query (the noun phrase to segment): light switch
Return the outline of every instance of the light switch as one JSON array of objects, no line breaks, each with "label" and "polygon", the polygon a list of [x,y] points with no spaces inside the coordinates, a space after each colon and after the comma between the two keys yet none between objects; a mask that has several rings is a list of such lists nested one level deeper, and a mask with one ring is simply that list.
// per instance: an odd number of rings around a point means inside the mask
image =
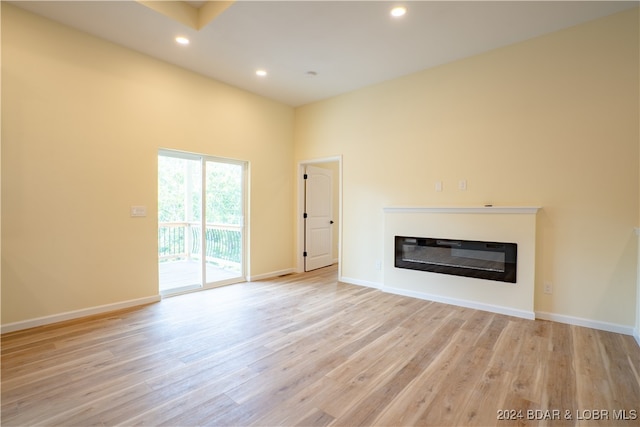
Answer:
[{"label": "light switch", "polygon": [[147,210],[146,206],[131,206],[130,209],[130,216],[133,217],[146,217],[147,215]]}]

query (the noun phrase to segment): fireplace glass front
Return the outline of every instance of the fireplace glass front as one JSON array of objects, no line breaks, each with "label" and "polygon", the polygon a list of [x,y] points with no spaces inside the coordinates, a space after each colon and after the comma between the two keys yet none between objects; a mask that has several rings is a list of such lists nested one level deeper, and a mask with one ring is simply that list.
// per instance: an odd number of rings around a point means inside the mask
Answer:
[{"label": "fireplace glass front", "polygon": [[477,241],[450,239],[395,236],[395,267],[409,269],[492,280],[505,282],[516,283],[517,257],[517,244],[511,243]]}]

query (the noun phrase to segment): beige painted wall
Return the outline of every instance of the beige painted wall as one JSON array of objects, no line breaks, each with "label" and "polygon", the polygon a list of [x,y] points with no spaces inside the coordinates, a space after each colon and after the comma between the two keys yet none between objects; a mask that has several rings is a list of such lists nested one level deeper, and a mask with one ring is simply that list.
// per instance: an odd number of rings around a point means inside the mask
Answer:
[{"label": "beige painted wall", "polygon": [[[3,2],[2,15],[2,324],[151,296],[158,294],[157,252],[157,149],[169,148],[250,161],[250,275],[259,275],[291,268],[293,232],[293,179],[289,173],[293,160],[292,134],[294,113],[290,107],[244,92],[32,15]],[[130,205],[147,205],[147,218],[130,218]]]},{"label": "beige painted wall", "polygon": [[[296,160],[343,154],[343,233],[342,276],[358,282],[380,284],[384,273],[375,269],[373,264],[383,257],[383,207],[397,205],[421,206],[440,205],[538,205],[544,208],[538,215],[537,233],[535,311],[633,327],[635,323],[637,246],[634,231],[639,215],[639,79],[638,10],[636,9],[467,59],[458,61],[297,109],[295,127]],[[544,280],[553,283],[553,295],[542,293]],[[467,180],[467,191],[457,190],[460,179]],[[442,193],[434,190],[436,180],[445,184]]]}]

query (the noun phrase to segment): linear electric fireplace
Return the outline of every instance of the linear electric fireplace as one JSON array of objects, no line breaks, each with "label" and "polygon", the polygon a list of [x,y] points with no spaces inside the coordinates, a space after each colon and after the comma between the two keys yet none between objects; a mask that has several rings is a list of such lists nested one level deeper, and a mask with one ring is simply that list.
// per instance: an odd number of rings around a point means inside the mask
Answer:
[{"label": "linear electric fireplace", "polygon": [[395,236],[395,267],[453,275],[516,283],[517,251],[517,244],[509,243],[432,238]]}]

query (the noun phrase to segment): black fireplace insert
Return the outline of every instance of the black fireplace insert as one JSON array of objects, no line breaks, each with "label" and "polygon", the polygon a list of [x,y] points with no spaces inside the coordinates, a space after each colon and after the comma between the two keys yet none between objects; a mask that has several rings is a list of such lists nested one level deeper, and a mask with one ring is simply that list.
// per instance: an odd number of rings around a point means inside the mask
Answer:
[{"label": "black fireplace insert", "polygon": [[516,283],[517,257],[517,244],[513,243],[492,242],[434,238],[395,236],[395,267],[461,276]]}]

